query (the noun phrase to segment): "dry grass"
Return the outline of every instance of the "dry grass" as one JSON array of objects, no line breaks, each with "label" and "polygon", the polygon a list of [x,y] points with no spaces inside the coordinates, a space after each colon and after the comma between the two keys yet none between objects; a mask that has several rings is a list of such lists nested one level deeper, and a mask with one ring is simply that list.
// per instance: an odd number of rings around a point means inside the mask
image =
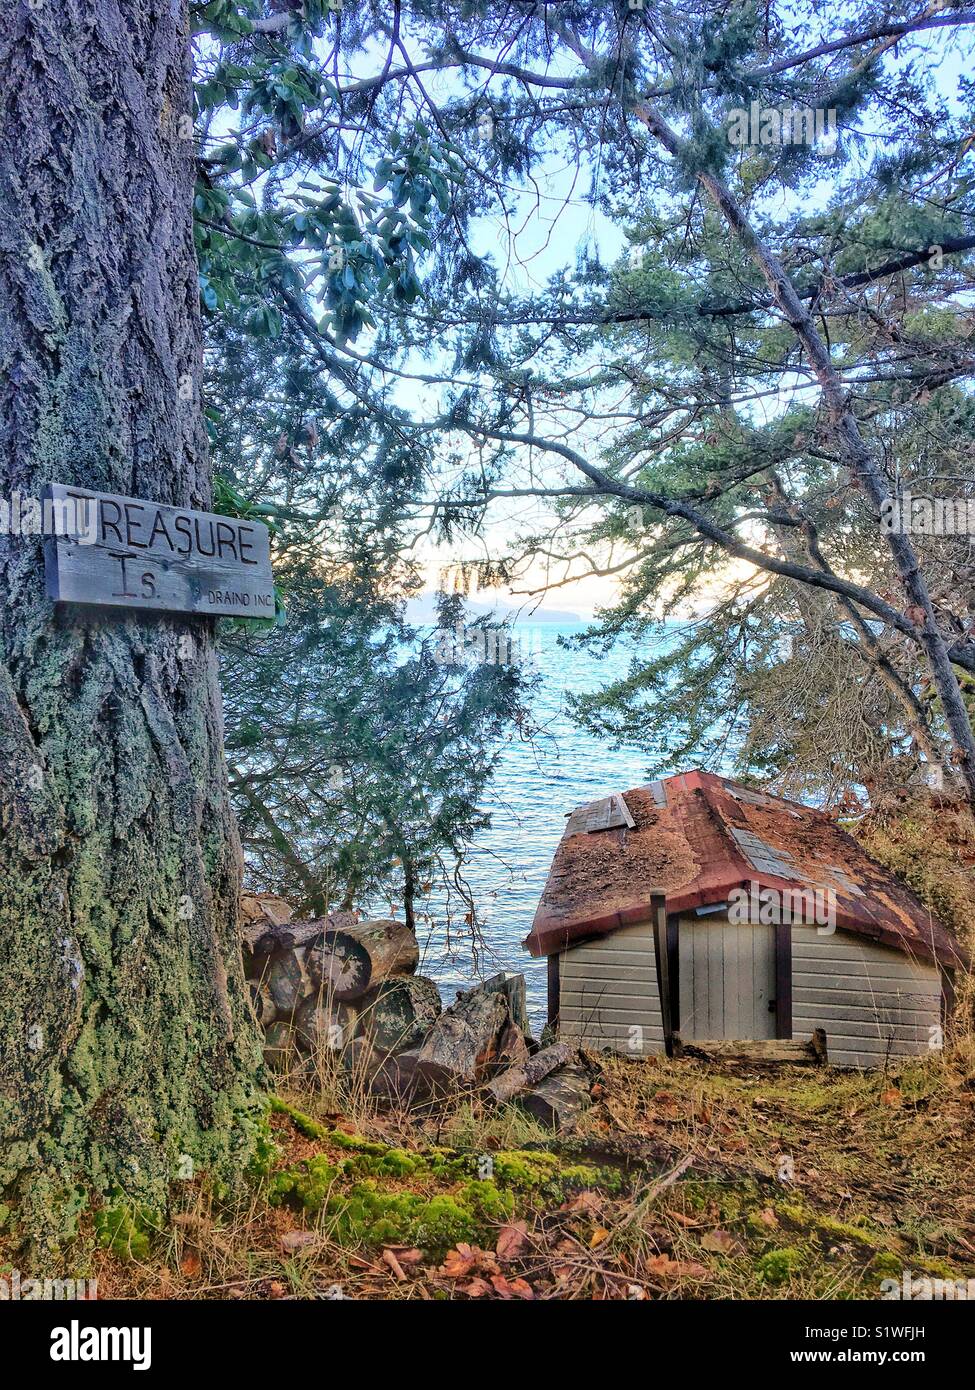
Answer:
[{"label": "dry grass", "polygon": [[[884,1074],[787,1067],[767,1071],[684,1059],[636,1062],[609,1058],[598,1100],[572,1142],[547,1136],[514,1106],[491,1112],[470,1095],[423,1117],[381,1109],[347,1073],[306,1077],[288,1099],[320,1122],[310,1128],[279,1111],[271,1117],[278,1153],[270,1173],[241,1203],[219,1203],[196,1184],[187,1184],[181,1211],[151,1238],[149,1258],[134,1260],[100,1248],[89,1254],[101,1297],[230,1298],[332,1297],[426,1299],[535,1297],[541,1299],[878,1297],[880,1280],[904,1269],[950,1278],[975,1277],[975,1050],[968,1042]],[[448,1148],[456,1158],[512,1164],[512,1151],[548,1144],[551,1180],[509,1184],[514,1211],[484,1223],[479,1238],[460,1252],[375,1244],[368,1223],[350,1234],[337,1216],[349,1180],[336,1178],[331,1211],[305,1211],[267,1201],[272,1177],[315,1159],[341,1165],[352,1132],[373,1141],[375,1154],[404,1152],[418,1163],[416,1172],[365,1178],[384,1195],[454,1196],[471,1180],[428,1166]],[[654,1155],[650,1164],[610,1168],[600,1151],[612,1146]]]}]

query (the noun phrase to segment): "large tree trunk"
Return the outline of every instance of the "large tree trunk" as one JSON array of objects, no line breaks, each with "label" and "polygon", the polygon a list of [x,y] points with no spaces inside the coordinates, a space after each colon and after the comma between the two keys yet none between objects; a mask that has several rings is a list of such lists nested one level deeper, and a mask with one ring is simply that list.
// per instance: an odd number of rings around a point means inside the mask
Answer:
[{"label": "large tree trunk", "polygon": [[[197,1167],[240,1166],[256,1105],[251,1076],[259,1054],[247,1011],[236,923],[241,857],[227,798],[212,620],[67,607],[58,613],[46,597],[40,538],[0,535],[0,983],[0,1190],[18,1192],[26,1231],[57,1239],[69,1229],[67,1195],[75,1182],[163,1203],[171,1180]],[[201,354],[197,278],[191,226],[194,147],[190,135],[189,32],[186,0],[61,0],[5,6],[0,44],[0,493],[36,496],[49,480],[205,509],[212,500],[200,395]]]}]

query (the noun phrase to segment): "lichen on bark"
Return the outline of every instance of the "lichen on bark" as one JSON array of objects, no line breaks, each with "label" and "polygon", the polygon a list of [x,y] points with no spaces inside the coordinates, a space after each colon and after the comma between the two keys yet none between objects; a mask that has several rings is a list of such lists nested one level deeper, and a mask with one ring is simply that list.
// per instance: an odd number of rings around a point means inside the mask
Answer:
[{"label": "lichen on bark", "polygon": [[[55,606],[46,598],[40,537],[0,535],[0,994],[0,1197],[14,1196],[23,1235],[51,1247],[65,1238],[86,1195],[114,1190],[163,1207],[174,1182],[205,1169],[231,1175],[244,1169],[259,1125],[258,1046],[246,1000],[236,926],[241,857],[227,797],[212,620]],[[194,508],[209,505],[210,479],[199,389],[184,401],[179,382],[200,382],[201,354],[197,279],[191,223],[194,150],[179,121],[190,110],[188,14],[185,0],[119,6],[109,0],[65,0],[58,5],[12,7],[0,35],[0,496],[38,497],[44,483],[62,482]]]}]

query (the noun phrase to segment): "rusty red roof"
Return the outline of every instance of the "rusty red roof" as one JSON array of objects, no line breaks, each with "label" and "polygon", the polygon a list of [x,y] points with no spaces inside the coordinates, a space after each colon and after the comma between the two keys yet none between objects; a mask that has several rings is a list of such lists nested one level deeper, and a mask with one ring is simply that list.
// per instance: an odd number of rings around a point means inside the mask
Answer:
[{"label": "rusty red roof", "polygon": [[601,935],[649,919],[651,894],[664,893],[668,912],[679,913],[724,903],[735,889],[757,886],[782,891],[815,888],[832,890],[836,926],[952,968],[966,963],[965,955],[946,926],[902,883],[824,812],[758,791],[715,774],[695,769],[621,794],[633,826],[611,807],[594,801],[570,815],[525,945],[533,956],[549,955],[580,939]]}]

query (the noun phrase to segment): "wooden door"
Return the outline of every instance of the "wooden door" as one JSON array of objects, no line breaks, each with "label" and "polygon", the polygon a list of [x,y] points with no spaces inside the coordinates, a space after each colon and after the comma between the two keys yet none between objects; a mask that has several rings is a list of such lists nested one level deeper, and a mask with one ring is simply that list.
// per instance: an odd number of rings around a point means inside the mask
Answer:
[{"label": "wooden door", "polygon": [[775,934],[773,926],[729,924],[725,919],[706,918],[696,919],[681,918],[678,931],[680,1035],[684,1040],[733,1039],[770,1039],[776,1037],[775,996]]}]

